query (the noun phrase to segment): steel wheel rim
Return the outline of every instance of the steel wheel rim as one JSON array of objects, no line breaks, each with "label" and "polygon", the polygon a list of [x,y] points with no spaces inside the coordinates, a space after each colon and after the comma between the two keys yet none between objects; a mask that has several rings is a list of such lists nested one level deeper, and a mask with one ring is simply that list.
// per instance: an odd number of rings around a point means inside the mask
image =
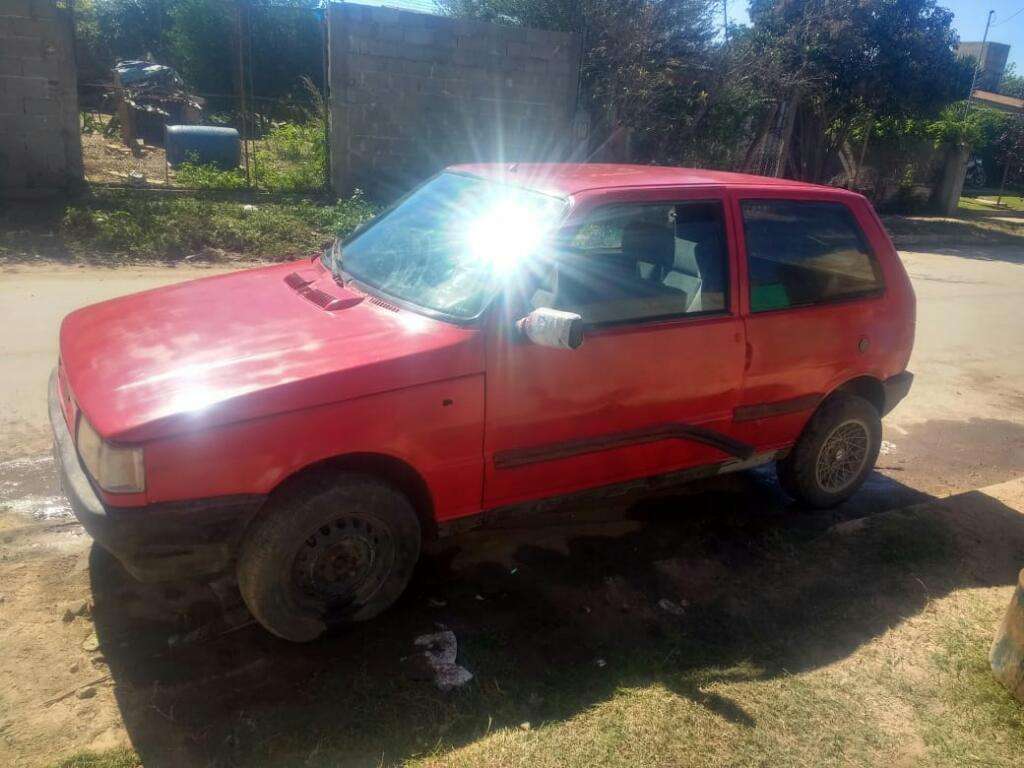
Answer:
[{"label": "steel wheel rim", "polygon": [[335,609],[366,603],[383,585],[393,566],[395,554],[394,539],[389,528],[378,520],[355,514],[340,514],[333,520],[312,530],[299,546],[293,562],[292,573],[293,584],[300,601]]},{"label": "steel wheel rim", "polygon": [[830,493],[838,493],[848,488],[860,475],[867,461],[870,433],[867,425],[858,420],[848,420],[836,426],[826,438],[818,454],[815,469],[816,480],[820,488]]}]

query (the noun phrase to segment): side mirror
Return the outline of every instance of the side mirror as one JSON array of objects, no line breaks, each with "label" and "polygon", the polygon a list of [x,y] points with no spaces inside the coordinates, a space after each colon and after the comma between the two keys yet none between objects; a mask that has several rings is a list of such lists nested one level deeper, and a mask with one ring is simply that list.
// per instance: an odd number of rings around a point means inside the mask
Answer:
[{"label": "side mirror", "polygon": [[583,321],[580,315],[574,313],[548,308],[537,308],[515,324],[521,334],[535,344],[541,346],[562,349],[576,349],[583,343]]}]

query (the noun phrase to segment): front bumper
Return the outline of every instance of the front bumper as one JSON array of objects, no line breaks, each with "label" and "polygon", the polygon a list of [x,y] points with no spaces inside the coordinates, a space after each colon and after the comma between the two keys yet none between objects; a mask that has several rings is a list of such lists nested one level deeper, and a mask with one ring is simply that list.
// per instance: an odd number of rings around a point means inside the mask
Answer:
[{"label": "front bumper", "polygon": [[909,371],[905,371],[883,381],[883,386],[884,400],[882,416],[886,415],[894,409],[898,403],[906,397],[912,385],[914,377]]},{"label": "front bumper", "polygon": [[140,507],[122,508],[105,505],[99,497],[80,460],[61,408],[56,371],[50,377],[48,398],[50,422],[53,430],[55,462],[62,487],[75,515],[95,541],[113,554],[133,576],[141,581],[168,581],[213,576],[226,570],[233,562],[242,533],[265,499],[263,495],[247,495],[154,504]]}]

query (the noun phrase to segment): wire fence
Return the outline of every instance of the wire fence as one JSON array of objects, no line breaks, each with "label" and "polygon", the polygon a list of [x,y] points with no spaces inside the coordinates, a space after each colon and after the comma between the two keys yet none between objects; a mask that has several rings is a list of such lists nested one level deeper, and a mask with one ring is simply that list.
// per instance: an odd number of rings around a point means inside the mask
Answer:
[{"label": "wire fence", "polygon": [[[141,85],[124,83],[116,73],[96,73],[78,84],[85,178],[91,185],[159,189],[322,193],[329,187],[329,149],[326,110],[326,40],[323,8],[259,5],[241,0],[213,31],[220,36],[208,45],[213,49],[204,70],[193,66]],[[193,151],[182,160],[180,153],[166,151],[167,126],[190,125],[232,128],[237,132],[237,162],[226,161],[222,155],[213,163]],[[170,60],[152,62],[173,68],[177,62]]]}]

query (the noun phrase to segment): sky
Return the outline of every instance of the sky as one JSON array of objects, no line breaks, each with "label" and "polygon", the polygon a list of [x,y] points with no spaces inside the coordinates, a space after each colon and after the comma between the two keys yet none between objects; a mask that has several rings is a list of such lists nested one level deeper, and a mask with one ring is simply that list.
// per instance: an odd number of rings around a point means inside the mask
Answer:
[{"label": "sky", "polygon": [[[994,10],[993,24],[989,36],[989,41],[1006,43],[1011,46],[1009,61],[1016,63],[1018,72],[1024,74],[1024,0],[939,0],[938,4],[955,12],[954,26],[962,41],[981,41],[988,11]],[[433,4],[433,0],[361,0],[367,4],[382,5],[429,11]],[[745,23],[749,21],[746,11],[747,0],[726,0],[730,19],[734,23]]]},{"label": "sky", "polygon": [[[989,34],[989,41],[1005,43],[1011,46],[1009,61],[1016,63],[1018,74],[1024,70],[1024,0],[939,0],[938,5],[953,11],[955,15],[953,25],[962,41],[982,41],[988,11],[994,10],[995,14]],[[731,23],[747,23],[748,19],[746,12],[747,3],[743,0],[727,0]]]}]

